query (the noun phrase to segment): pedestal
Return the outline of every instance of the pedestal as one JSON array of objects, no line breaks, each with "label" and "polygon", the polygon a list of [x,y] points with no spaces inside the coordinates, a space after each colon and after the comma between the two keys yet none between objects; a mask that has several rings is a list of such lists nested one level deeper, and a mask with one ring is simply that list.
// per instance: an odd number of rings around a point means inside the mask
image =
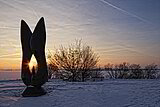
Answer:
[{"label": "pedestal", "polygon": [[47,93],[42,87],[39,87],[29,86],[23,91],[22,96],[25,97],[36,97],[44,95]]}]

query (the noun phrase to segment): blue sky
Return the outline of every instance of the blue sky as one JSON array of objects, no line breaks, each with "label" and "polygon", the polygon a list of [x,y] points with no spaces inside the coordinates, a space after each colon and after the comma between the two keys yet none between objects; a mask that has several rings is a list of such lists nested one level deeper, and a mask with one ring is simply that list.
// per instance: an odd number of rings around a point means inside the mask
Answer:
[{"label": "blue sky", "polygon": [[21,55],[20,32],[20,22],[23,18],[28,24],[32,30],[33,30],[38,20],[43,16],[46,22],[47,35],[47,39],[46,52],[47,53],[49,48],[54,54],[55,49],[61,45],[66,45],[72,43],[76,39],[82,39],[85,44],[92,46],[94,51],[99,54],[100,58],[99,64],[103,65],[109,63],[120,63],[125,61],[132,63],[139,63],[143,65],[151,63],[156,63],[160,65],[160,11],[160,0],[33,0],[0,0],[0,64],[0,68],[12,68],[19,67],[21,63]]}]

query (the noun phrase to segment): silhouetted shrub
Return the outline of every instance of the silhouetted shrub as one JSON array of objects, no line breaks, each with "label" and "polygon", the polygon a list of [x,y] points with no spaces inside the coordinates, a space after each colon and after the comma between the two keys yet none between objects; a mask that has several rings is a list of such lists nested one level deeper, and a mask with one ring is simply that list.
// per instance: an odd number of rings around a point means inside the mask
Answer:
[{"label": "silhouetted shrub", "polygon": [[157,72],[156,72],[158,68],[156,64],[150,64],[146,66],[145,65],[145,70],[144,75],[145,73],[144,77],[148,79],[152,79],[157,77]]},{"label": "silhouetted shrub", "polygon": [[151,79],[160,78],[160,73],[158,71],[158,66],[156,64],[152,64],[148,65],[143,68],[139,65],[141,64],[130,64],[125,62],[121,64],[115,64],[117,65],[112,64],[108,64],[104,66],[104,70],[107,71],[107,77],[113,79]]},{"label": "silhouetted shrub", "polygon": [[49,62],[48,67],[48,77],[49,79],[54,78],[59,78],[59,74],[58,76],[59,73],[58,70],[58,66],[56,66],[54,62]]},{"label": "silhouetted shrub", "polygon": [[[50,62],[54,62],[55,65],[58,66],[59,69],[61,69],[62,78],[66,80],[73,81],[84,81],[91,76],[91,72],[94,67],[95,69],[99,57],[94,52],[90,46],[82,45],[81,40],[80,40],[78,41],[77,41],[73,44],[69,45],[69,47],[67,48],[63,46],[59,47],[61,48],[54,53],[56,54],[51,54],[50,52],[49,58]],[[53,64],[51,63],[50,63],[51,65]]]},{"label": "silhouetted shrub", "polygon": [[144,74],[143,70],[142,70],[140,65],[138,64],[131,64],[129,67],[130,71],[129,74],[130,74],[129,78],[138,79],[144,78]]}]

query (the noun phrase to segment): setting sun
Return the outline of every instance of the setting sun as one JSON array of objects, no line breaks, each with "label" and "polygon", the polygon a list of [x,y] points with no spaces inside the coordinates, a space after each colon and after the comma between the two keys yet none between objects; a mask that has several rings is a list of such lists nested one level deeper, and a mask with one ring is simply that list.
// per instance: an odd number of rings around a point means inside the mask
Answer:
[{"label": "setting sun", "polygon": [[31,61],[29,64],[28,64],[30,69],[32,69],[34,65]]},{"label": "setting sun", "polygon": [[29,63],[28,63],[30,70],[34,67],[32,66],[36,66],[37,64],[37,62],[34,56],[32,56],[32,57]]}]

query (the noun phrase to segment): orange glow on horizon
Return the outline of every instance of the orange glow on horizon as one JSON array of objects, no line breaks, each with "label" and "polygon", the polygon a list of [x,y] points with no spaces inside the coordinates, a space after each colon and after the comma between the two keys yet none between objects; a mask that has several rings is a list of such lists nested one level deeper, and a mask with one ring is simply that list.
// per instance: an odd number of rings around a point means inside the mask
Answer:
[{"label": "orange glow on horizon", "polygon": [[[109,56],[101,54],[99,54],[100,58],[98,63],[97,65],[102,67],[107,64],[109,63],[114,64],[119,64],[125,62],[132,63],[141,64],[142,66],[148,64],[154,63],[155,62],[156,64],[160,64],[158,62],[156,63],[156,61],[151,62],[150,59],[150,58],[145,57],[146,60],[143,60],[143,57],[139,57],[135,58],[135,57],[130,58],[121,56],[122,57],[116,56]],[[4,60],[1,60],[0,63],[0,69],[21,69],[21,59],[19,59],[19,58],[15,60],[8,58]],[[29,65],[30,70],[34,67],[32,66],[36,66],[37,64],[37,62],[34,56],[34,54],[31,59],[30,63],[27,63],[28,67]]]}]

